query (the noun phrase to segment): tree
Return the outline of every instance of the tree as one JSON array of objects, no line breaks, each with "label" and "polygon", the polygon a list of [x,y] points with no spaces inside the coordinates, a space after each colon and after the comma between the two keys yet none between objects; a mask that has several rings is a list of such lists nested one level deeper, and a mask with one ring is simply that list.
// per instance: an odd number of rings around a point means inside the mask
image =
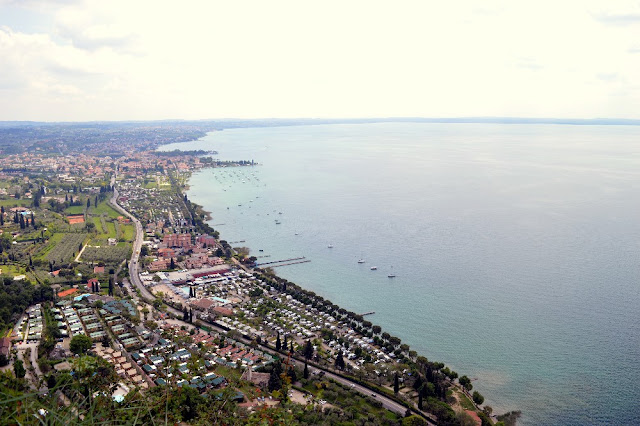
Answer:
[{"label": "tree", "polygon": [[282,367],[281,362],[278,360],[273,363],[273,365],[268,382],[268,387],[269,391],[279,390],[282,386],[282,380],[281,376],[282,372]]},{"label": "tree", "polygon": [[463,375],[463,376],[459,378],[459,382],[461,386],[462,385],[464,389],[468,391],[472,390],[473,386],[472,387],[471,380],[465,375]]},{"label": "tree", "polygon": [[98,200],[98,198],[96,195],[94,201],[94,205],[97,209]]},{"label": "tree", "polygon": [[102,346],[104,347],[108,347],[110,343],[109,335],[105,334],[102,339]]},{"label": "tree", "polygon": [[76,334],[71,340],[70,345],[70,349],[73,353],[78,354],[83,354],[87,352],[91,348],[92,344],[92,340],[88,336],[81,334]]},{"label": "tree", "polygon": [[335,367],[342,370],[345,368],[345,360],[344,362],[342,351],[338,351],[335,362]]},{"label": "tree", "polygon": [[108,292],[109,296],[113,296],[114,280],[112,276],[110,276],[109,279],[109,283]]},{"label": "tree", "polygon": [[376,334],[380,334],[381,330],[381,327],[378,325],[373,325],[372,328],[373,333]]},{"label": "tree", "polygon": [[393,390],[394,388],[394,394],[396,394],[397,395],[399,391],[399,378],[397,373],[395,373],[394,378],[394,385]]},{"label": "tree", "polygon": [[311,340],[307,340],[303,352],[304,357],[308,360],[312,358],[314,350],[313,351],[313,346],[310,341]]},{"label": "tree", "polygon": [[90,198],[87,198],[87,209],[90,208],[91,205]]},{"label": "tree", "polygon": [[472,395],[473,400],[477,405],[481,405],[484,401],[484,397],[477,391],[474,391]]},{"label": "tree", "polygon": [[308,367],[307,362],[305,362],[303,374],[304,379],[308,379],[309,375]]},{"label": "tree", "polygon": [[14,371],[16,378],[24,378],[26,374],[26,370],[25,369],[22,361],[17,359],[14,363]]},{"label": "tree", "polygon": [[288,347],[288,336],[286,333],[284,336],[284,340],[282,344],[282,348],[286,351]]},{"label": "tree", "polygon": [[24,215],[21,214],[19,218],[20,227],[21,229],[25,229],[26,225],[25,222]]},{"label": "tree", "polygon": [[175,263],[174,258],[171,258],[170,263],[170,269],[175,269]]},{"label": "tree", "polygon": [[280,338],[280,335],[278,331],[277,335],[276,344],[276,351],[280,351],[282,346]]}]

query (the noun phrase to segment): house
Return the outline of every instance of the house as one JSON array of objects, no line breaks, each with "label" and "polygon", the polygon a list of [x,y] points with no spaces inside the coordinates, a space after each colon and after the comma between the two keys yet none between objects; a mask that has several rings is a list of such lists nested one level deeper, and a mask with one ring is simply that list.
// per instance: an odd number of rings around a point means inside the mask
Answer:
[{"label": "house", "polygon": [[191,306],[195,309],[202,311],[207,311],[216,304],[215,303],[215,302],[211,300],[206,298],[203,298],[198,300],[191,303]]},{"label": "house", "polygon": [[0,339],[0,355],[4,355],[8,359],[11,346],[11,342],[9,338],[8,337],[4,337]]}]

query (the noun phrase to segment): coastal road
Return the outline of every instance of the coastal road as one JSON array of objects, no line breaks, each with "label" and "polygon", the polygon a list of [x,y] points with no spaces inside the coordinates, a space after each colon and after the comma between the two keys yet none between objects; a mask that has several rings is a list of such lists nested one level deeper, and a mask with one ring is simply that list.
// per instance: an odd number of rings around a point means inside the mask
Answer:
[{"label": "coastal road", "polygon": [[111,183],[114,188],[113,194],[110,201],[111,205],[118,211],[130,219],[134,223],[136,234],[133,245],[131,258],[129,262],[129,274],[131,282],[139,289],[144,299],[151,303],[155,298],[154,296],[142,283],[139,276],[139,267],[138,262],[143,239],[143,231],[140,221],[117,203],[118,195],[119,194],[117,188],[115,187],[116,173],[112,175]]}]

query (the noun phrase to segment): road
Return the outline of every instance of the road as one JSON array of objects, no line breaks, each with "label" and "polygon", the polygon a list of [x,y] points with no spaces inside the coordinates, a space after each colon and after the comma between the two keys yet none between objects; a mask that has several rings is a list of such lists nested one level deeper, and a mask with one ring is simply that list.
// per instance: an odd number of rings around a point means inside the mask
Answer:
[{"label": "road", "polygon": [[[143,239],[142,226],[138,219],[123,208],[117,204],[118,192],[115,188],[115,172],[112,178],[112,184],[114,187],[114,192],[110,202],[114,208],[131,219],[136,228],[136,235],[131,258],[129,262],[129,273],[130,281],[140,292],[143,299],[150,303],[155,299],[155,296],[145,287],[140,279],[138,260]],[[382,394],[376,392],[366,388],[348,379],[328,371],[313,366],[309,366],[310,371],[325,371],[325,376],[350,387],[355,390],[365,395],[372,396],[381,402],[384,408],[403,416],[406,412],[407,408]],[[220,332],[224,332],[225,330],[209,322],[202,319],[197,319],[203,324]],[[183,312],[168,305],[167,310],[180,318]],[[280,356],[282,355],[269,348],[260,345],[263,351]],[[237,339],[246,344],[251,344],[250,340],[242,338]],[[247,271],[246,267],[237,262],[235,263]],[[431,421],[427,423],[434,425]]]}]

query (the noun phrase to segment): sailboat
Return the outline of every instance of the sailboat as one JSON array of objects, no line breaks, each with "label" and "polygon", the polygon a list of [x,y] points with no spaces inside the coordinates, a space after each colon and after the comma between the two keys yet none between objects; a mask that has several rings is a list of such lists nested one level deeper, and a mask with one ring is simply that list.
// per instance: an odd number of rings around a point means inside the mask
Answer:
[{"label": "sailboat", "polygon": [[393,272],[393,266],[391,266],[391,271],[388,275],[388,278],[395,278],[396,276]]}]

